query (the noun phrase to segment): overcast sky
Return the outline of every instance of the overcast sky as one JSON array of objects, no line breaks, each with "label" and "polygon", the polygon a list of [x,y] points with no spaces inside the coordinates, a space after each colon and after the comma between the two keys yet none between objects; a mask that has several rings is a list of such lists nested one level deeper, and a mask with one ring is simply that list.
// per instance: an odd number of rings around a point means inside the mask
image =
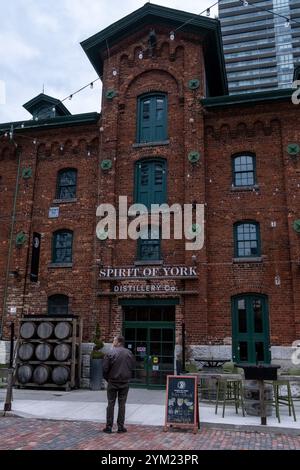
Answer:
[{"label": "overcast sky", "polygon": [[[0,122],[5,122],[30,119],[30,115],[21,106],[40,93],[45,85],[45,93],[57,98],[62,99],[81,87],[94,80],[97,76],[81,47],[80,42],[144,5],[146,0],[0,0],[1,13],[0,22],[0,82],[4,80],[6,91],[6,104],[0,104]],[[76,96],[72,101],[66,101],[65,105],[73,114],[83,112],[100,111],[100,83],[93,90],[89,88]],[[153,3],[198,14],[207,7],[214,3],[212,0],[157,0]],[[212,18],[217,13],[217,9],[212,9]]]}]

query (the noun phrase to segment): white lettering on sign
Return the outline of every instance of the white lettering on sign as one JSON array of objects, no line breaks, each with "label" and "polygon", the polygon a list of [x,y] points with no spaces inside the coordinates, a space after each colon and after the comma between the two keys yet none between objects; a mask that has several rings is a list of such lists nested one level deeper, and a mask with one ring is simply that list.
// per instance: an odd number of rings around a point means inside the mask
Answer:
[{"label": "white lettering on sign", "polygon": [[110,280],[117,279],[150,278],[154,279],[167,277],[172,278],[183,278],[187,277],[192,278],[197,278],[198,275],[196,267],[191,267],[176,266],[172,267],[160,267],[132,268],[100,268],[100,279],[106,279]]},{"label": "white lettering on sign", "polygon": [[116,293],[143,293],[164,292],[175,292],[178,290],[176,286],[155,284],[151,285],[127,285],[115,286],[113,290]]}]

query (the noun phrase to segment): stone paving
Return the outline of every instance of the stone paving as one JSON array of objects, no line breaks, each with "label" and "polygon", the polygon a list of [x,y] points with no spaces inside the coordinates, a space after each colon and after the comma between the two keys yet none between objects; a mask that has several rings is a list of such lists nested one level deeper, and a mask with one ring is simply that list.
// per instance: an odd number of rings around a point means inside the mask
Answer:
[{"label": "stone paving", "polygon": [[162,427],[129,425],[127,434],[122,435],[115,433],[108,435],[102,433],[103,426],[94,422],[80,422],[50,421],[9,417],[0,417],[0,450],[169,450],[195,450],[300,450],[300,436],[291,436],[269,432],[251,432],[209,428],[204,426],[197,435],[189,431],[175,430],[165,433]]}]

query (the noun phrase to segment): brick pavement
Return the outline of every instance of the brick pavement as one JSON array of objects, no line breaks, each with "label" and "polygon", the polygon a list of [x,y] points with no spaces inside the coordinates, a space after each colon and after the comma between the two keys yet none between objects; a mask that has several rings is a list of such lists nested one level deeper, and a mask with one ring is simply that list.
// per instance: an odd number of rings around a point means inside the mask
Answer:
[{"label": "brick pavement", "polygon": [[106,435],[100,432],[103,426],[93,422],[40,421],[40,420],[6,417],[0,419],[0,450],[175,450],[253,450],[266,450],[270,449],[279,450],[300,450],[300,436],[291,436],[269,433],[239,431],[220,429],[204,428],[196,435],[190,432],[175,431],[164,433],[162,427],[128,426],[129,432],[125,435],[114,434]]}]

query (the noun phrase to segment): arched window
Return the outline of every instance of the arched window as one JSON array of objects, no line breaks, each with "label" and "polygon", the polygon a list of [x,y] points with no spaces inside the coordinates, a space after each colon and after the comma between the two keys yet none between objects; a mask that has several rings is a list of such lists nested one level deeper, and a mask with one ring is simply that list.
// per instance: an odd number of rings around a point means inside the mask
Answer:
[{"label": "arched window", "polygon": [[59,171],[57,179],[57,184],[56,199],[63,200],[70,200],[76,198],[77,184],[77,169],[64,169]]},{"label": "arched window", "polygon": [[48,315],[52,316],[61,315],[68,315],[69,311],[69,297],[65,295],[54,295],[48,298]]},{"label": "arched window", "polygon": [[236,187],[254,186],[256,183],[256,159],[254,154],[240,154],[233,157],[233,185]]},{"label": "arched window", "polygon": [[167,96],[164,94],[151,94],[149,95],[143,96],[138,99],[138,111],[137,142],[142,143],[166,141],[168,137],[167,124]]},{"label": "arched window", "polygon": [[53,235],[52,258],[52,262],[55,264],[63,264],[68,263],[68,264],[72,263],[72,258],[73,236],[73,232],[69,230],[61,230],[54,233]]},{"label": "arched window", "polygon": [[260,227],[258,222],[252,221],[243,221],[235,224],[234,227],[235,254],[235,258],[242,258],[257,257],[261,256],[261,250]]},{"label": "arched window", "polygon": [[149,226],[144,226],[141,231],[141,236],[138,241],[138,260],[143,261],[157,261],[161,260],[161,240],[160,231],[159,227]]},{"label": "arched window", "polygon": [[144,204],[149,210],[152,204],[163,204],[167,202],[167,197],[166,193],[167,189],[167,165],[165,160],[157,158],[159,159],[148,159],[137,162],[136,167],[135,190],[135,203]]}]

